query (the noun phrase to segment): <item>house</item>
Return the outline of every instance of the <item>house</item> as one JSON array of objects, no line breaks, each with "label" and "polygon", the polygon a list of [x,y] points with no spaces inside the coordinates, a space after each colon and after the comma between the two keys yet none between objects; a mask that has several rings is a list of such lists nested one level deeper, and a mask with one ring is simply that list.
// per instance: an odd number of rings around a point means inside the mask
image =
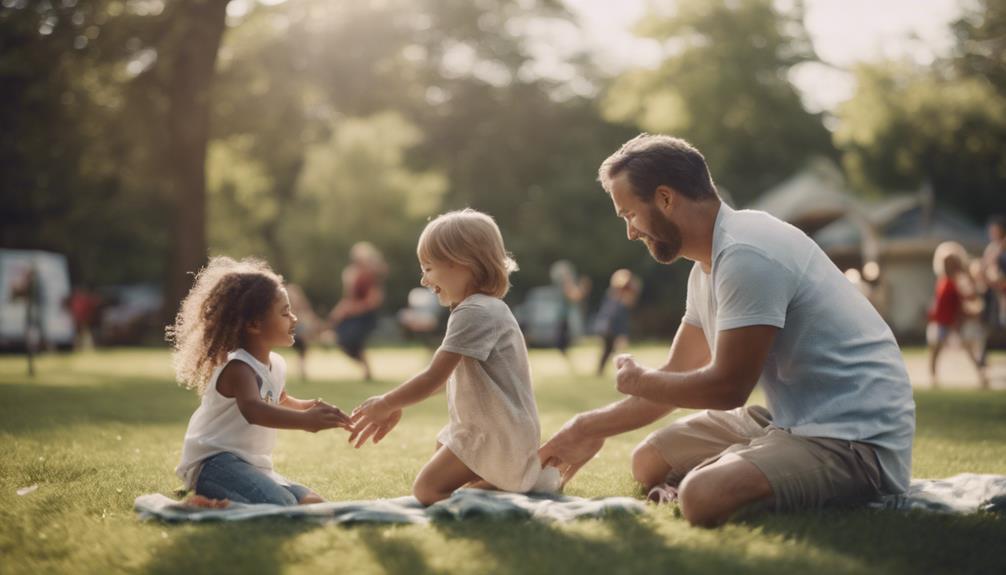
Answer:
[{"label": "house", "polygon": [[848,187],[840,169],[831,160],[819,159],[811,162],[801,171],[765,193],[749,207],[765,211],[798,227],[814,239],[841,270],[855,270],[846,275],[862,279],[864,290],[901,341],[922,341],[935,282],[932,259],[936,246],[947,240],[959,241],[972,255],[980,254],[986,240],[982,229],[952,210],[935,205],[928,187],[916,193],[904,193],[873,201],[857,197]]}]

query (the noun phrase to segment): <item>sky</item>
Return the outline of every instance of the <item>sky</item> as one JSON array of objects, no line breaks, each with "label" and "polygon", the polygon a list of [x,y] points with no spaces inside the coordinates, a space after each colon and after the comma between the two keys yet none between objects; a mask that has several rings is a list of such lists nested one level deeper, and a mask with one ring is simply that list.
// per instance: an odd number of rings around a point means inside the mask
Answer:
[{"label": "sky", "polygon": [[[954,42],[948,25],[961,14],[960,0],[805,0],[806,12],[805,23],[820,58],[831,66],[808,64],[795,69],[792,80],[801,91],[806,106],[813,111],[831,110],[854,93],[854,80],[847,70],[854,62],[887,58],[909,58],[925,65],[949,50]],[[586,43],[601,68],[613,73],[638,65],[652,65],[659,59],[659,48],[652,41],[635,38],[630,29],[645,13],[648,0],[566,0],[566,4],[581,20],[580,41]]]}]

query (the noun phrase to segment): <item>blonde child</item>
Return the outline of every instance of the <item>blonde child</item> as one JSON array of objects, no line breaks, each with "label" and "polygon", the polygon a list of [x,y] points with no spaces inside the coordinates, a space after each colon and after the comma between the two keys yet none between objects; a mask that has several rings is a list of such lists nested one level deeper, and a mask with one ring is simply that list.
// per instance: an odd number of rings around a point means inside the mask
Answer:
[{"label": "blonde child", "polygon": [[286,362],[272,348],[293,346],[296,321],[282,279],[263,262],[251,259],[238,261],[225,257],[214,257],[196,277],[173,326],[168,328],[168,338],[174,345],[174,364],[178,382],[201,395],[201,404],[189,420],[177,473],[196,494],[193,503],[216,504],[214,500],[287,505],[321,502],[322,498],[306,487],[291,482],[274,471],[271,458],[277,429],[299,429],[312,432],[335,427],[351,428],[348,416],[337,408],[318,400],[299,400],[285,392]]},{"label": "blonde child", "polygon": [[425,506],[446,498],[463,485],[516,492],[556,490],[559,473],[543,473],[538,454],[540,430],[524,339],[512,312],[501,299],[509,290],[509,273],[518,268],[505,250],[500,231],[491,217],[470,209],[443,214],[430,222],[420,236],[417,252],[422,271],[421,284],[434,292],[442,305],[451,307],[445,338],[427,369],[388,393],[368,399],[353,411],[354,430],[349,438],[360,448],[371,436],[376,444],[398,423],[404,408],[428,398],[446,383],[450,422],[438,435],[436,452],[414,480],[413,495]]},{"label": "blonde child", "polygon": [[972,347],[962,335],[962,327],[968,316],[974,314],[975,305],[980,303],[973,281],[967,270],[967,254],[962,245],[955,242],[943,242],[935,249],[933,265],[937,281],[934,291],[934,299],[929,311],[929,323],[927,327],[927,339],[929,346],[929,363],[931,383],[934,387],[938,387],[937,370],[937,361],[951,335],[956,334],[963,344],[964,350],[976,369],[980,385],[985,389],[988,385],[985,374]]}]

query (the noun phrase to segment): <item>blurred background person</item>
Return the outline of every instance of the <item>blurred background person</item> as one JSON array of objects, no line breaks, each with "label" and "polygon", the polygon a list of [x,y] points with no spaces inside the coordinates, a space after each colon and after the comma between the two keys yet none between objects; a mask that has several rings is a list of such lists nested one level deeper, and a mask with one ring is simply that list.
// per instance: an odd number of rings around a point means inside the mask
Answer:
[{"label": "blurred background person", "polygon": [[96,324],[101,303],[100,297],[86,286],[79,286],[72,291],[68,304],[73,321],[75,338],[74,347],[80,350],[89,350],[94,348],[92,331]]},{"label": "blurred background person", "polygon": [[292,312],[298,320],[295,326],[295,338],[293,346],[297,352],[301,380],[308,381],[308,376],[306,361],[308,348],[317,338],[322,327],[323,323],[315,312],[305,292],[298,284],[290,283],[286,286]]},{"label": "blurred background person", "polygon": [[569,260],[557,260],[550,268],[550,280],[561,296],[558,319],[556,327],[557,331],[555,342],[556,347],[568,362],[571,369],[575,371],[574,365],[568,355],[568,349],[575,335],[581,333],[584,323],[582,306],[591,289],[591,283],[589,278],[585,276],[577,277],[576,269]]},{"label": "blurred background person", "polygon": [[603,347],[597,370],[599,376],[603,375],[606,364],[615,349],[621,349],[627,344],[631,310],[635,305],[641,290],[638,278],[626,269],[619,269],[612,274],[609,285],[594,322],[594,330],[602,339]]},{"label": "blurred background person", "polygon": [[956,333],[968,357],[973,363],[982,387],[987,389],[988,383],[984,371],[971,347],[962,335],[962,327],[968,315],[973,315],[978,299],[978,295],[967,269],[967,253],[961,245],[955,242],[942,242],[934,252],[933,268],[937,278],[933,303],[930,309],[927,330],[927,339],[929,346],[929,362],[931,385],[938,388],[937,361],[948,340]]},{"label": "blurred background person", "polygon": [[367,339],[377,325],[377,313],[384,300],[384,292],[383,283],[387,274],[387,267],[380,251],[370,242],[363,241],[353,245],[350,251],[350,264],[342,271],[343,296],[332,310],[329,316],[336,334],[339,347],[351,358],[360,364],[363,370],[364,379],[368,381],[372,380],[372,370],[366,357],[365,348]]}]

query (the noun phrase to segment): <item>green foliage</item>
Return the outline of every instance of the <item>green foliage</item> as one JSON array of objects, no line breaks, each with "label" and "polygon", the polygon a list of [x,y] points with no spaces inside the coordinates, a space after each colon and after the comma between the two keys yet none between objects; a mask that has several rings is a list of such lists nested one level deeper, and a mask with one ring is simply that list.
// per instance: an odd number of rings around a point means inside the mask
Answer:
[{"label": "green foliage", "polygon": [[631,122],[646,131],[668,133],[685,138],[702,150],[717,182],[727,188],[741,206],[762,191],[793,173],[811,156],[833,154],[829,135],[818,115],[807,113],[787,75],[794,65],[817,59],[802,22],[802,5],[798,2],[791,10],[783,11],[772,0],[752,0],[747,2],[686,0],[677,2],[671,12],[652,11],[637,27],[640,34],[661,41],[666,55],[658,68],[632,70],[614,82],[603,105],[607,116],[614,121]]},{"label": "green foliage", "polygon": [[414,171],[404,165],[404,156],[421,138],[418,130],[398,115],[388,112],[367,118],[349,119],[333,127],[329,140],[309,148],[295,197],[286,209],[287,216],[280,222],[280,240],[286,251],[284,258],[289,264],[289,276],[297,280],[316,301],[333,304],[341,290],[339,275],[348,258],[349,247],[357,241],[370,240],[382,250],[390,265],[388,292],[391,305],[401,305],[409,288],[417,286],[415,243],[426,220],[437,208],[446,186],[443,176],[434,171]]},{"label": "green foliage", "polygon": [[905,64],[885,63],[859,66],[856,71],[858,86],[855,96],[839,108],[840,126],[835,135],[836,144],[843,150],[845,166],[853,182],[863,189],[876,191],[916,189],[926,183],[931,184],[937,199],[981,221],[989,214],[1002,209],[1003,190],[1006,185],[1006,100],[983,78],[943,74]]}]

